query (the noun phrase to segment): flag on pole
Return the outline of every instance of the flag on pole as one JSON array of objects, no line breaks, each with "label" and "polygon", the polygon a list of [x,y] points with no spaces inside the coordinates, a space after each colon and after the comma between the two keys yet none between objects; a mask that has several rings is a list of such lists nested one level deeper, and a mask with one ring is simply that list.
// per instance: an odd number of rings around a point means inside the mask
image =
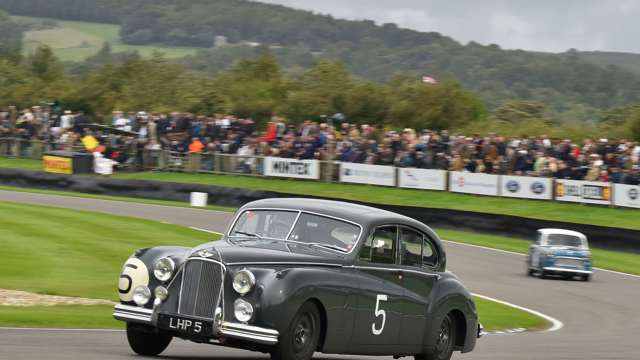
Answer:
[{"label": "flag on pole", "polygon": [[432,84],[438,84],[438,82],[435,78],[427,76],[423,76],[422,79],[423,83]]}]

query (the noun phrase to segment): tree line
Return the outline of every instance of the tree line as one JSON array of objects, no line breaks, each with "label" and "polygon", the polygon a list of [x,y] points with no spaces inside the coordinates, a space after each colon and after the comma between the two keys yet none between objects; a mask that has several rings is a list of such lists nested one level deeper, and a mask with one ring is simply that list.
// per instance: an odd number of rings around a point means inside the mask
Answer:
[{"label": "tree line", "polygon": [[[181,64],[199,71],[215,72],[227,69],[241,59],[258,55],[268,47],[286,72],[307,71],[320,61],[342,62],[352,74],[380,83],[388,83],[398,72],[414,77],[430,75],[444,82],[453,80],[478,93],[491,111],[509,101],[522,100],[544,103],[557,119],[564,121],[592,121],[603,116],[606,109],[640,101],[640,75],[621,67],[590,63],[578,52],[572,51],[562,54],[547,54],[517,50],[505,50],[496,45],[487,46],[472,42],[464,45],[436,32],[421,32],[400,28],[394,24],[377,25],[372,21],[350,21],[281,6],[237,0],[0,0],[0,8],[15,14],[53,17],[63,19],[120,23],[122,41],[133,44],[160,44],[204,47],[200,54],[182,59]],[[216,35],[225,36],[232,46],[211,49]],[[260,48],[242,44],[247,41],[261,43]]]},{"label": "tree line", "polygon": [[58,101],[63,108],[84,111],[99,122],[109,122],[113,110],[170,112],[181,111],[210,116],[216,114],[231,114],[252,118],[263,125],[274,116],[281,116],[292,122],[322,119],[322,115],[344,114],[347,122],[372,124],[381,128],[400,129],[407,127],[418,129],[447,130],[469,134],[493,132],[508,136],[525,134],[531,136],[543,134],[580,140],[585,137],[640,138],[640,104],[612,109],[601,118],[589,124],[558,121],[543,103],[531,101],[510,101],[493,110],[488,110],[481,98],[454,80],[428,85],[419,77],[398,74],[386,83],[378,83],[355,76],[340,62],[321,61],[307,70],[291,73],[283,71],[274,55],[267,51],[257,57],[241,60],[228,69],[213,75],[194,71],[165,59],[160,53],[148,60],[131,53],[113,53],[106,45],[100,53],[74,68],[75,73],[61,63],[46,46],[25,57],[0,57],[0,107],[14,105],[23,108],[44,102]]}]

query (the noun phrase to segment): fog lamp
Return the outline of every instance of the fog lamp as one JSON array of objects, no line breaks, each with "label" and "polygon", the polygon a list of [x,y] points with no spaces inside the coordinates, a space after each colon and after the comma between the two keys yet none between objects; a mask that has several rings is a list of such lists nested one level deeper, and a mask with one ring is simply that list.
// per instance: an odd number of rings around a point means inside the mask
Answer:
[{"label": "fog lamp", "polygon": [[252,305],[247,301],[243,299],[237,299],[234,303],[234,314],[237,320],[244,323],[248,322],[252,318],[254,310]]},{"label": "fog lamp", "polygon": [[146,305],[149,301],[151,297],[151,293],[150,289],[146,286],[142,285],[144,286],[139,286],[134,289],[133,298],[133,300],[138,306],[142,306]]}]

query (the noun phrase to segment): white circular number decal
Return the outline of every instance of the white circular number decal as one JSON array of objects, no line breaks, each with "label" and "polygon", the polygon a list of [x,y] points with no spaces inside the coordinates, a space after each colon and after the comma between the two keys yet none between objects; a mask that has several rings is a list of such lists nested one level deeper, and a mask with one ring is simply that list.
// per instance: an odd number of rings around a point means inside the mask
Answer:
[{"label": "white circular number decal", "polygon": [[120,300],[124,302],[132,301],[133,297],[133,290],[139,286],[147,286],[149,282],[149,274],[146,265],[140,260],[136,258],[129,258],[123,268],[119,281],[118,288]]}]

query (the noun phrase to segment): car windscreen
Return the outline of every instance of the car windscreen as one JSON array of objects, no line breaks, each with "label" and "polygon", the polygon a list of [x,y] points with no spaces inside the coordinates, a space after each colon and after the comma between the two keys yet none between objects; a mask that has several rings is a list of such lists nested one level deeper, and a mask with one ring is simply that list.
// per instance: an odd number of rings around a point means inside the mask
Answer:
[{"label": "car windscreen", "polygon": [[581,238],[572,235],[560,234],[548,234],[547,237],[547,244],[553,246],[581,247],[583,246]]},{"label": "car windscreen", "polygon": [[351,223],[318,215],[302,213],[295,226],[288,240],[303,243],[307,243],[321,246],[344,252],[348,252],[355,246],[360,234],[360,227]]},{"label": "car windscreen", "polygon": [[231,237],[237,237],[241,236],[246,237],[264,238],[285,240],[291,229],[294,223],[298,213],[293,211],[269,210],[246,210],[238,218],[233,228],[229,233]]}]

